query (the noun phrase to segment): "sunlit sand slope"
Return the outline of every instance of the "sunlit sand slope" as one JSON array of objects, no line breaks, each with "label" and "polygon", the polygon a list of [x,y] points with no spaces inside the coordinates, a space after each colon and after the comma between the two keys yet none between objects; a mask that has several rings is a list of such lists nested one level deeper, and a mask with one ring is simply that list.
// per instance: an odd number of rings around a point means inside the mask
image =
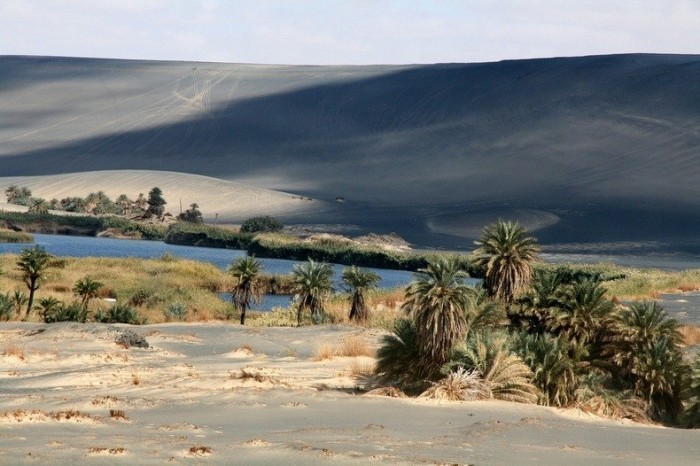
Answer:
[{"label": "sunlit sand slope", "polygon": [[0,178],[0,191],[4,191],[10,185],[26,186],[32,190],[33,195],[49,200],[75,196],[84,197],[91,192],[104,191],[113,201],[121,194],[125,194],[133,201],[141,193],[147,196],[150,189],[157,186],[163,191],[163,195],[167,202],[166,211],[176,215],[180,213],[180,208],[188,209],[192,203],[196,203],[206,219],[212,221],[218,214],[222,221],[241,221],[253,216],[260,215],[288,216],[301,215],[318,210],[323,203],[299,196],[204,176],[180,173],[153,171],[98,171],[59,175]]}]

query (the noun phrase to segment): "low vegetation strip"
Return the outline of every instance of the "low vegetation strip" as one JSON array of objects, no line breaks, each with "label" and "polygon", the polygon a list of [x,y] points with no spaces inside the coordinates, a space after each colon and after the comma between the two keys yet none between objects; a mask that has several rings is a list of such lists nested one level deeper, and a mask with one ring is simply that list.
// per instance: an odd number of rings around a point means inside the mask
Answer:
[{"label": "low vegetation strip", "polygon": [[0,243],[29,243],[33,242],[33,237],[31,234],[5,229],[0,229]]},{"label": "low vegetation strip", "polygon": [[306,242],[300,239],[276,234],[263,234],[253,238],[248,247],[248,253],[259,257],[298,260],[304,261],[310,259],[314,261],[366,267],[386,268],[401,270],[417,270],[426,266],[429,261],[425,255],[412,253],[391,251],[375,247],[338,242],[332,240],[320,243]]},{"label": "low vegetation strip", "polygon": [[234,249],[247,249],[253,239],[253,235],[248,233],[239,233],[234,231],[219,227],[184,222],[176,224],[170,226],[165,234],[164,241],[169,244]]},{"label": "low vegetation strip", "polygon": [[116,216],[68,215],[59,215],[47,213],[15,212],[0,211],[0,227],[4,227],[31,233],[56,234],[83,236],[95,236],[104,231],[113,230],[125,236],[149,240],[163,240],[166,230],[165,226],[143,223]]}]

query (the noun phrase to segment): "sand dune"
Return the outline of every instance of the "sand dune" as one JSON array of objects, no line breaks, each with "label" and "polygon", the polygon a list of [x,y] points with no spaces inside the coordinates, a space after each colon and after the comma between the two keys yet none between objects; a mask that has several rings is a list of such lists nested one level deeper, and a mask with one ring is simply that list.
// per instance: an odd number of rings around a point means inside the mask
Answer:
[{"label": "sand dune", "polygon": [[125,462],[132,464],[215,464],[424,464],[605,464],[696,464],[700,449],[696,432],[601,419],[577,412],[503,402],[445,402],[360,395],[356,390],[363,380],[353,377],[357,367],[365,367],[373,360],[365,356],[318,360],[314,357],[318,343],[339,345],[346,337],[362,338],[370,348],[377,345],[382,332],[341,326],[256,329],[221,323],[153,325],[129,328],[146,337],[150,349],[124,348],[113,341],[128,326],[91,324],[39,324],[5,323],[0,330],[3,344],[0,352],[0,462],[4,464],[113,464]]},{"label": "sand dune", "polygon": [[333,209],[308,216],[308,222],[358,224],[366,230],[396,231],[420,245],[466,246],[481,226],[455,227],[475,219],[490,218],[501,211],[542,212],[542,218],[556,216],[558,221],[541,223],[537,235],[544,242],[662,241],[670,249],[700,250],[692,232],[700,230],[700,159],[697,152],[700,145],[700,55],[618,55],[509,61],[494,63],[404,66],[276,66],[0,56],[0,146],[1,176],[51,175],[106,170],[165,170],[209,176],[274,190],[297,193],[327,202],[342,196],[346,202]]},{"label": "sand dune", "polygon": [[210,177],[190,174],[159,171],[129,170],[114,170],[56,175],[0,178],[0,191],[4,191],[10,185],[26,186],[32,190],[33,195],[47,199],[60,199],[71,196],[79,196],[83,197],[92,192],[103,191],[114,201],[120,194],[126,194],[132,199],[136,199],[140,192],[147,196],[150,189],[156,186],[160,188],[167,202],[166,211],[176,215],[194,203],[198,204],[206,221],[213,222],[216,215],[227,221],[240,222],[255,215],[273,215],[291,218],[297,215],[304,216],[312,212],[324,209],[324,203],[297,195],[264,189]]}]

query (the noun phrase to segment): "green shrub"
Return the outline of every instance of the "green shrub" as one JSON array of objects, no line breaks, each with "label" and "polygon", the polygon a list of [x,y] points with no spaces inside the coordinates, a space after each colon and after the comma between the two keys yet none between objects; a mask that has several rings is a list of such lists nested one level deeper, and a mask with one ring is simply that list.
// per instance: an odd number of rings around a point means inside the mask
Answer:
[{"label": "green shrub", "polygon": [[239,249],[246,249],[252,239],[253,235],[236,232],[223,228],[184,222],[176,224],[170,226],[165,234],[164,241],[169,244],[185,245],[218,248]]},{"label": "green shrub", "polygon": [[0,294],[0,320],[4,321],[8,321],[12,317],[14,309],[14,301],[8,292],[6,295]]},{"label": "green shrub", "polygon": [[240,233],[274,233],[281,232],[283,228],[283,224],[276,218],[269,216],[256,216],[248,219],[244,221],[240,228]]},{"label": "green shrub", "polygon": [[34,241],[34,239],[32,235],[28,233],[14,231],[12,230],[0,229],[0,243],[30,243]]},{"label": "green shrub", "polygon": [[181,303],[171,303],[164,311],[164,315],[167,321],[182,321],[187,317],[188,313],[187,307]]},{"label": "green shrub", "polygon": [[[262,234],[254,237],[248,247],[248,254],[260,257],[296,260],[304,261],[309,259],[319,262],[333,263],[366,267],[385,268],[414,271],[427,266],[430,255],[390,251],[378,248],[338,241],[327,241],[321,244],[308,242],[295,238],[276,234]],[[468,260],[464,256],[465,267],[468,271]]]},{"label": "green shrub", "polygon": [[26,231],[56,234],[73,234],[91,236],[96,236],[99,232],[109,229],[115,229],[127,235],[137,233],[142,239],[153,240],[161,240],[165,237],[166,227],[158,225],[147,224],[136,222],[118,216],[97,217],[86,215],[57,215],[48,213],[18,212],[7,212],[1,211],[0,220],[8,225],[20,226]]},{"label": "green shrub", "polygon": [[54,307],[47,309],[44,313],[44,323],[67,322],[77,322],[84,323],[87,319],[87,309],[82,306],[77,302],[73,302],[69,304],[60,303]]},{"label": "green shrub", "polygon": [[135,325],[142,325],[146,323],[145,319],[141,319],[136,309],[128,305],[118,303],[107,310],[100,310],[95,316],[95,321],[103,323],[123,323]]},{"label": "green shrub", "polygon": [[154,290],[149,288],[142,288],[135,291],[129,299],[128,302],[129,305],[138,307],[141,306],[151,307],[164,301],[160,294]]}]

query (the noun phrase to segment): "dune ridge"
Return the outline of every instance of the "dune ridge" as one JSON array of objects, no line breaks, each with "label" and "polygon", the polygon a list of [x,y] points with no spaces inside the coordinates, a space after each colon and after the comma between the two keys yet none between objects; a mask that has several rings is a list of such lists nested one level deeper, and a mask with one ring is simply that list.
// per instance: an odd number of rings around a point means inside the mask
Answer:
[{"label": "dune ridge", "polygon": [[559,218],[543,225],[536,234],[544,242],[664,241],[671,248],[682,247],[700,253],[700,247],[689,232],[700,229],[700,185],[696,182],[700,168],[700,55],[634,54],[506,61],[490,63],[395,66],[287,66],[4,56],[0,58],[1,176],[32,176],[105,170],[165,170],[209,176],[328,201],[342,197],[346,202],[307,220],[318,223],[350,223],[381,232],[397,231],[419,245],[468,246],[475,230],[454,228],[466,221],[536,211]]}]

